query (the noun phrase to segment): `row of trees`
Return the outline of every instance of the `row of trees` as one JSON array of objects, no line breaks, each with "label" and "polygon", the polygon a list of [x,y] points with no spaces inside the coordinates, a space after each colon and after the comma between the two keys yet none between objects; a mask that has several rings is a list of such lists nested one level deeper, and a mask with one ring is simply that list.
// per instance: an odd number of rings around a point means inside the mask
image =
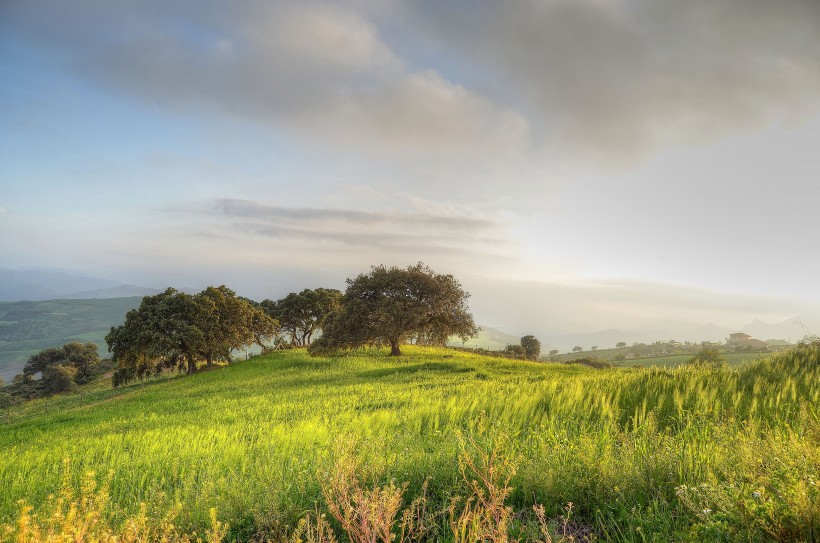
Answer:
[{"label": "row of trees", "polygon": [[229,361],[233,350],[246,348],[255,343],[264,350],[285,346],[308,347],[311,354],[323,354],[370,345],[390,345],[392,355],[401,355],[401,344],[409,342],[432,345],[445,345],[449,337],[456,335],[466,340],[478,331],[467,305],[468,295],[452,275],[436,274],[423,263],[405,268],[374,266],[370,272],[348,280],[346,292],[322,288],[293,293],[277,301],[267,299],[259,304],[238,296],[226,286],[210,287],[193,296],[170,288],[161,294],[145,297],[138,308],[128,312],[124,324],[112,328],[106,339],[115,365],[114,386],[174,367],[189,374],[195,373],[202,362],[210,366],[219,361]]},{"label": "row of trees", "polygon": [[139,307],[128,312],[124,324],[112,328],[106,338],[115,366],[113,379],[116,386],[160,372],[165,368],[175,367],[190,374],[195,373],[201,361],[210,366],[219,361],[230,361],[231,351],[247,347],[255,343],[264,348],[279,335],[280,325],[252,301],[239,297],[230,289],[224,286],[209,287],[197,294],[192,295],[170,288],[157,295],[144,297]]}]

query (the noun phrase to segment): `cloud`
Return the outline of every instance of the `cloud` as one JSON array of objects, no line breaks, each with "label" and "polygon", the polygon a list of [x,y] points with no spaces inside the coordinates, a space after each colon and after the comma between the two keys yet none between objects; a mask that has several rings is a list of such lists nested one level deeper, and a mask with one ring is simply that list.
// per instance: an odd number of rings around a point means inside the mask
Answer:
[{"label": "cloud", "polygon": [[231,228],[244,235],[268,238],[278,243],[295,244],[305,250],[322,249],[332,246],[406,254],[422,255],[451,254],[473,255],[490,254],[503,257],[511,243],[502,236],[504,225],[494,220],[466,216],[410,212],[379,212],[324,208],[293,208],[246,200],[230,199],[218,199],[212,203],[206,217],[216,215],[230,219]]},{"label": "cloud", "polygon": [[452,231],[483,231],[495,229],[501,225],[497,222],[489,219],[458,216],[449,216],[419,213],[390,213],[342,209],[310,208],[296,208],[277,206],[255,201],[224,198],[216,200],[213,204],[214,211],[231,216],[268,220],[272,222],[286,221],[305,224],[330,224],[342,222],[355,226],[368,227],[383,225],[404,227],[441,228]]},{"label": "cloud", "polygon": [[611,162],[635,160],[670,145],[705,143],[728,134],[749,131],[775,120],[795,120],[818,110],[820,90],[820,3],[813,0],[790,0],[775,3],[762,0],[696,0],[683,2],[648,0],[523,0],[512,2],[474,2],[470,6],[436,3],[407,4],[412,27],[434,42],[451,63],[485,74],[482,80],[495,89],[493,94],[525,111],[534,131],[542,134],[545,147],[556,157],[569,153],[583,159],[597,158]]},{"label": "cloud", "polygon": [[86,0],[67,3],[48,0],[10,1],[3,4],[5,25],[18,37],[46,48],[50,59],[82,77],[153,105],[195,113],[201,118],[222,115],[258,123],[314,151],[347,152],[369,164],[395,186],[412,182],[418,191],[440,191],[445,184],[467,190],[475,202],[494,197],[501,182],[520,194],[531,186],[546,187],[590,164],[605,168],[633,166],[669,147],[704,144],[728,135],[750,132],[779,120],[798,121],[820,110],[820,4],[814,0],[688,0],[518,0],[507,2],[316,1],[295,2],[251,0],[236,6],[185,1],[113,3]]},{"label": "cloud", "polygon": [[432,67],[411,68],[384,42],[379,28],[367,16],[342,3],[316,2],[246,2],[225,12],[213,5],[179,2],[131,4],[127,12],[100,2],[85,1],[71,7],[46,1],[18,3],[9,11],[15,27],[23,28],[30,39],[50,44],[53,55],[66,65],[117,90],[148,101],[185,109],[200,108],[273,124],[277,130],[289,130],[308,139],[362,152],[421,153],[441,154],[476,148],[515,151],[527,146],[528,121],[509,108],[500,107],[479,92],[448,80]]}]

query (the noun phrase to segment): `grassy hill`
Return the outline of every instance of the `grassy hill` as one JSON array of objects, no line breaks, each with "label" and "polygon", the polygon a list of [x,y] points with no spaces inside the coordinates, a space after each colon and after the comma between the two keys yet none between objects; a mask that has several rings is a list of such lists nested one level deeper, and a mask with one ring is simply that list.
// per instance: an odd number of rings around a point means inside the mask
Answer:
[{"label": "grassy hill", "polygon": [[44,348],[60,346],[70,341],[95,342],[104,354],[107,349],[104,338],[111,326],[121,324],[127,312],[139,305],[142,297],[127,297],[125,298],[61,300],[8,302],[0,302],[0,377],[9,380],[22,370],[23,365],[30,355]]},{"label": "grassy hill", "polygon": [[[335,359],[311,358],[301,351],[278,352],[210,372],[111,390],[106,387],[16,407],[0,430],[0,524],[15,520],[20,497],[39,507],[64,479],[77,485],[85,472],[110,473],[109,498],[124,511],[134,513],[144,501],[155,514],[169,501],[183,504],[179,525],[200,530],[207,526],[210,507],[231,524],[230,537],[246,541],[252,534],[282,535],[317,504],[324,511],[320,482],[332,476],[335,449],[340,444],[353,446],[365,484],[407,483],[405,504],[426,489],[432,509],[443,510],[454,496],[469,490],[459,472],[460,435],[472,436],[480,444],[504,443],[504,455],[516,469],[508,501],[525,520],[534,502],[543,504],[548,518],[558,518],[572,502],[571,526],[588,528],[604,541],[809,541],[809,530],[820,531],[820,407],[820,348],[806,348],[738,369],[630,368],[598,371],[576,366],[519,362],[451,351],[407,346],[407,356],[396,359],[373,353]],[[448,540],[447,515],[438,517],[442,539]]]}]

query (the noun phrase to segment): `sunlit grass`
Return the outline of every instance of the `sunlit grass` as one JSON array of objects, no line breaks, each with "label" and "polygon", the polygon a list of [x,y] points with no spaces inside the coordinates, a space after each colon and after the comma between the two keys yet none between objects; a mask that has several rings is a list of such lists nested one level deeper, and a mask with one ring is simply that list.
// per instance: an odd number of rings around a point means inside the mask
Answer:
[{"label": "sunlit grass", "polygon": [[[820,523],[814,483],[820,480],[820,352],[815,346],[739,369],[675,368],[594,370],[582,367],[493,359],[449,350],[409,347],[399,360],[376,352],[333,359],[311,358],[301,351],[280,352],[205,374],[33,403],[0,429],[0,523],[14,519],[20,497],[37,507],[60,486],[63,458],[71,458],[72,476],[78,486],[86,470],[113,474],[109,486],[110,500],[127,513],[138,514],[140,503],[162,493],[183,504],[179,525],[200,531],[210,525],[210,508],[215,507],[237,537],[292,526],[321,500],[321,479],[329,471],[331,446],[340,435],[355,435],[366,480],[376,484],[395,479],[409,484],[406,494],[412,500],[427,479],[429,496],[441,503],[464,487],[458,472],[458,431],[510,435],[507,453],[517,460],[510,504],[524,512],[537,502],[554,518],[572,501],[576,516],[593,525],[604,540],[623,541],[668,541],[688,534],[743,530],[741,499],[762,491],[767,519],[745,530],[755,538],[764,524],[799,542],[810,525]],[[727,519],[714,517],[723,507]]]}]

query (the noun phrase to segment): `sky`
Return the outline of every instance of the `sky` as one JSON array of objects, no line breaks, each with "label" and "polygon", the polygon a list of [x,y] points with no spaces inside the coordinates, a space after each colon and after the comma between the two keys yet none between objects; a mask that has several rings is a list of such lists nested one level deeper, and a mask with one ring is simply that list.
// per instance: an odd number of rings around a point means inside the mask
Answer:
[{"label": "sky", "polygon": [[449,2],[390,0],[196,2],[192,1],[5,0],[0,5],[0,249],[4,267],[44,266],[75,270],[151,287],[225,284],[254,299],[276,298],[294,290],[324,286],[344,289],[344,280],[379,264],[406,266],[422,260],[440,273],[453,273],[469,291],[477,321],[516,332],[527,330],[572,332],[642,326],[663,318],[738,327],[755,318],[777,322],[799,315],[820,328],[820,252],[815,248],[820,222],[820,8],[817,0],[532,0]]}]

